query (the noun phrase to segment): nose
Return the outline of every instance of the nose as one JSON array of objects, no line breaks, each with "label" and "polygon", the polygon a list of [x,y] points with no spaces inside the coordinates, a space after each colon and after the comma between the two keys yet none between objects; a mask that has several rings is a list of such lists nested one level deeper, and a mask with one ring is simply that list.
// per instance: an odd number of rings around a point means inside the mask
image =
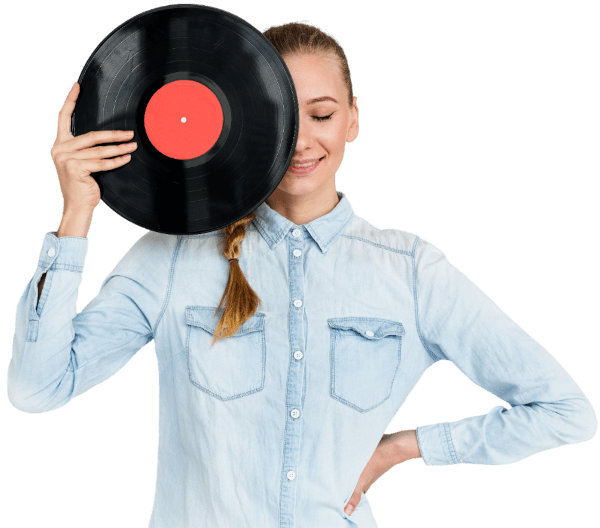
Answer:
[{"label": "nose", "polygon": [[305,124],[301,118],[300,120],[295,150],[297,154],[298,153],[304,150],[310,146],[311,141],[310,132],[310,128]]}]

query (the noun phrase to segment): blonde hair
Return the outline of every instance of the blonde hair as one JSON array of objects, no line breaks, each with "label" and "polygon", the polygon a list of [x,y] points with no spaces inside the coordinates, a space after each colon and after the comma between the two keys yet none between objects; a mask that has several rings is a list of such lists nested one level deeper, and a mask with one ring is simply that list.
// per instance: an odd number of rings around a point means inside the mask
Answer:
[{"label": "blonde hair", "polygon": [[[343,81],[347,88],[349,107],[353,105],[353,94],[348,61],[342,48],[335,39],[315,26],[303,23],[292,22],[283,25],[270,27],[262,33],[274,46],[282,57],[293,55],[318,54],[336,60],[339,65]],[[237,260],[230,260],[228,280],[220,302],[215,314],[221,309],[222,304],[226,301],[225,309],[217,325],[212,345],[218,340],[234,335],[242,324],[255,313],[261,301],[246,279]],[[241,256],[239,252],[241,243],[246,233],[246,229],[256,217],[256,210],[249,215],[222,229],[223,236],[222,249],[224,256],[228,259]]]}]

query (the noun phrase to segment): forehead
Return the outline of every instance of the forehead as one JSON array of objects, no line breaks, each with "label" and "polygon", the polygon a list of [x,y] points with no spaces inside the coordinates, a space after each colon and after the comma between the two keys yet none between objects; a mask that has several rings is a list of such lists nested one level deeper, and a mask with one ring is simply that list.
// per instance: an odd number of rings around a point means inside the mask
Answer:
[{"label": "forehead", "polygon": [[313,98],[329,95],[340,101],[345,89],[337,60],[320,55],[312,54],[311,55],[289,56],[284,58],[287,66],[292,76],[300,104],[306,104],[307,101]]}]

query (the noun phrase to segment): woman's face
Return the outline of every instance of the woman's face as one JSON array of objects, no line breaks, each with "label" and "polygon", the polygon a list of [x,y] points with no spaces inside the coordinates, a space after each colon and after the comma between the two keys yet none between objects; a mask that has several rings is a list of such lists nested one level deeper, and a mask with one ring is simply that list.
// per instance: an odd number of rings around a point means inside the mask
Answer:
[{"label": "woman's face", "polygon": [[[346,142],[354,141],[358,134],[358,109],[356,105],[357,98],[353,96],[353,107],[349,106],[347,89],[343,81],[337,61],[320,55],[283,56],[287,66],[292,76],[298,98],[299,110],[299,129],[297,141],[291,164],[276,190],[292,195],[306,195],[314,192],[329,191],[329,187],[335,189],[334,177],[342,161]],[[304,174],[292,170],[295,163],[317,161],[316,165],[303,170]],[[333,100],[314,101],[327,96]]]}]

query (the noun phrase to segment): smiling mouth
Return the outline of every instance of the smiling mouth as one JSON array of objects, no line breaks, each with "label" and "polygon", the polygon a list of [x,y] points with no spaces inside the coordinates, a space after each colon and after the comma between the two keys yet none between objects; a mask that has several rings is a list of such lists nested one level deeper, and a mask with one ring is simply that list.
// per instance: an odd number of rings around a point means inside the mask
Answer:
[{"label": "smiling mouth", "polygon": [[303,163],[299,164],[293,162],[291,163],[290,164],[291,167],[302,168],[309,167],[315,164],[320,162],[326,156],[323,156],[323,157],[317,160],[310,162]]}]

